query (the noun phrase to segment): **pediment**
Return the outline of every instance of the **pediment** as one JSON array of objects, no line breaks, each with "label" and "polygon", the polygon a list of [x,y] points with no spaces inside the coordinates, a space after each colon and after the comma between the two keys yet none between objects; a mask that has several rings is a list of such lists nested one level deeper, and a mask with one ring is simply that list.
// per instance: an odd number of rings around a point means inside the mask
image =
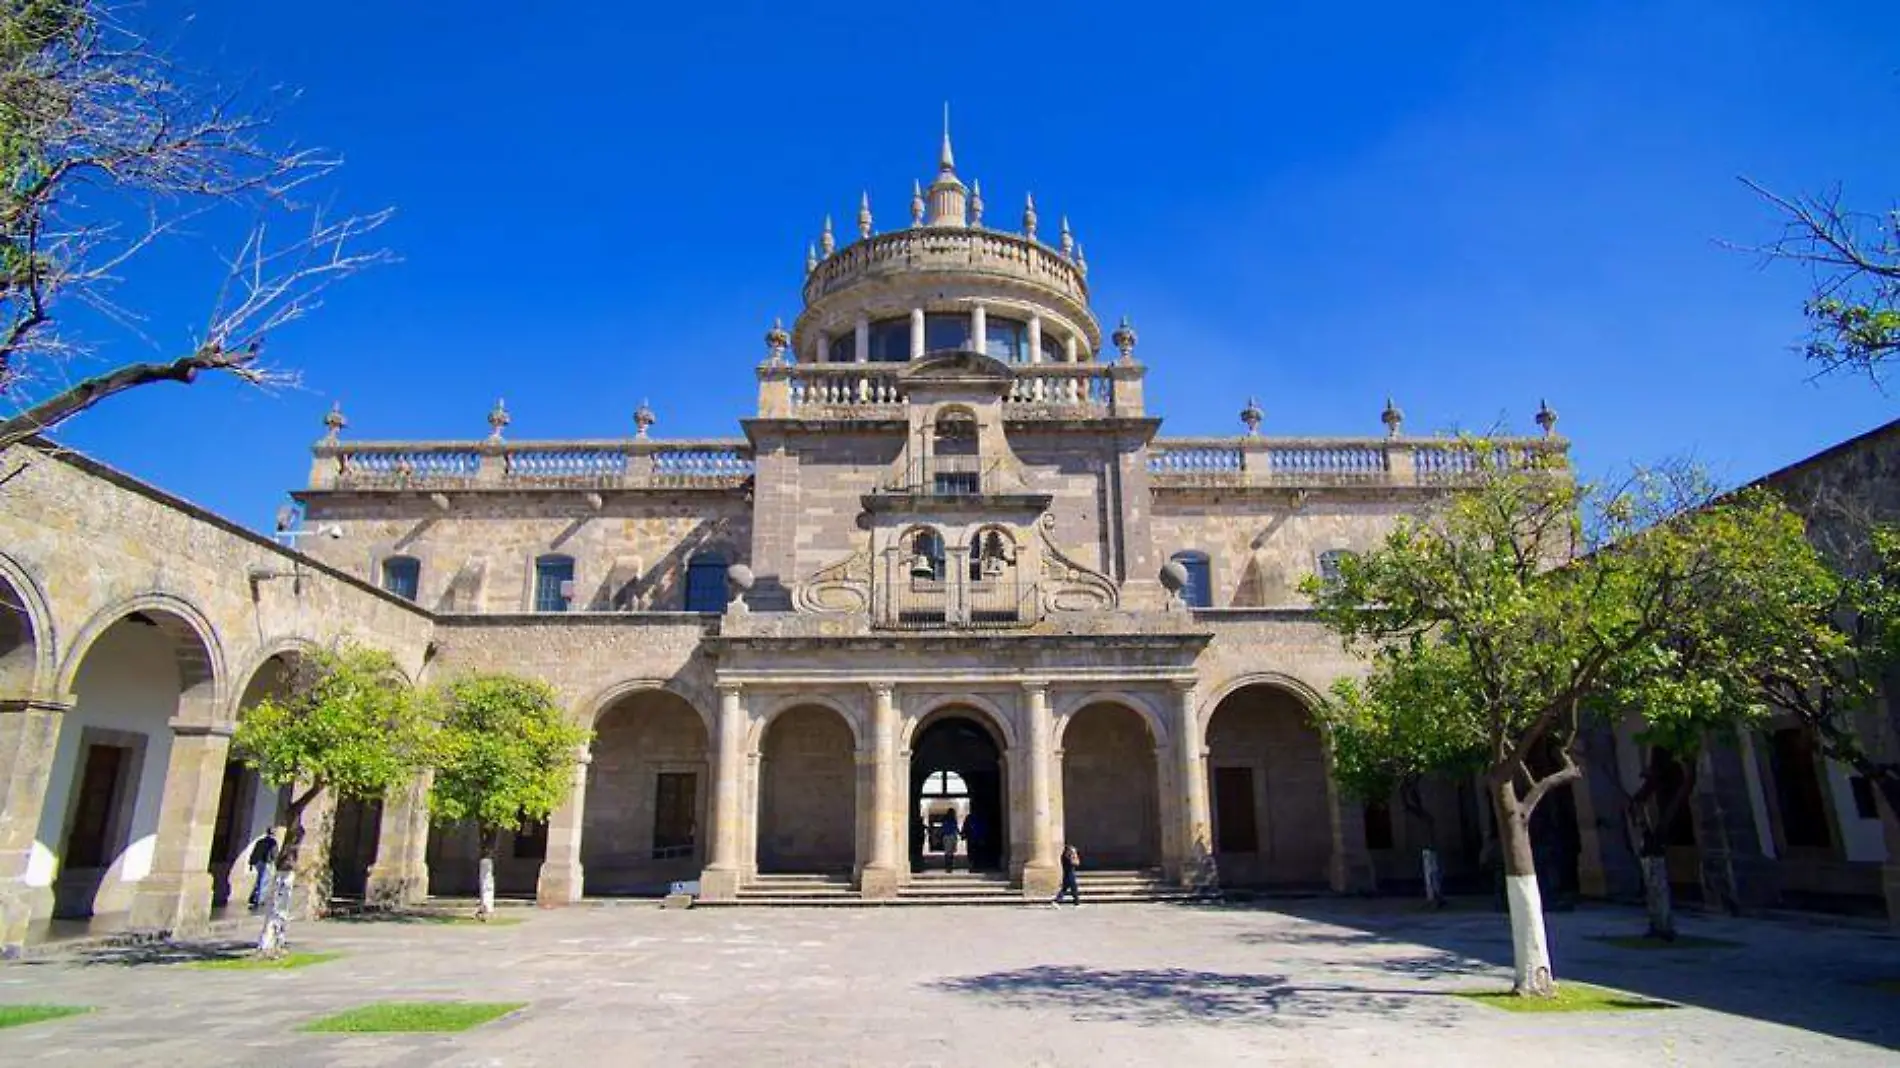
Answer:
[{"label": "pediment", "polygon": [[909,363],[900,374],[906,382],[921,384],[979,382],[1007,383],[1013,379],[1014,373],[1009,366],[995,359],[972,350],[961,349],[929,353]]}]

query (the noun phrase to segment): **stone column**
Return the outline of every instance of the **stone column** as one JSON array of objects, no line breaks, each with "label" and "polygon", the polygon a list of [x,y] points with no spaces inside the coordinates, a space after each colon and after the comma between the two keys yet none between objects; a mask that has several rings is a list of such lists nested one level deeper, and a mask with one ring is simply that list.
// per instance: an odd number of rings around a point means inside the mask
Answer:
[{"label": "stone column", "polygon": [[173,737],[162,792],[152,869],[136,886],[129,921],[131,928],[165,932],[174,935],[198,932],[208,927],[213,881],[208,869],[211,843],[233,725],[226,723],[188,723],[172,720]]},{"label": "stone column", "polygon": [[1747,794],[1747,780],[1741,767],[1742,751],[1734,742],[1711,736],[1704,746],[1690,802],[1698,851],[1704,907],[1733,913],[1753,911],[1773,905],[1781,894],[1775,863],[1762,852]]},{"label": "stone column", "polygon": [[1042,331],[1042,321],[1039,314],[1032,314],[1027,325],[1028,362],[1034,364],[1043,362],[1041,349]]},{"label": "stone column", "polygon": [[1065,362],[1076,363],[1079,359],[1079,344],[1077,336],[1071,332],[1065,339]]},{"label": "stone column", "polygon": [[971,317],[971,348],[978,353],[987,354],[987,314],[985,306],[979,303],[973,306]]},{"label": "stone column", "polygon": [[366,904],[373,908],[398,909],[422,903],[428,896],[427,846],[430,829],[428,798],[433,773],[424,771],[407,784],[391,791],[384,804],[379,825],[376,856],[367,874],[365,894]]},{"label": "stone column", "polygon": [[1173,685],[1176,706],[1173,726],[1175,735],[1176,782],[1181,806],[1179,879],[1182,886],[1213,888],[1218,882],[1214,859],[1204,746],[1197,711],[1198,690],[1192,680],[1177,680]]},{"label": "stone column", "polygon": [[568,799],[551,814],[548,827],[547,851],[537,879],[536,898],[540,907],[555,907],[573,904],[581,900],[584,886],[581,854],[587,780],[591,753],[584,747],[577,752]]},{"label": "stone column", "polygon": [[897,714],[892,685],[875,683],[871,688],[873,696],[872,739],[873,798],[871,836],[871,858],[862,875],[860,891],[865,898],[887,898],[895,895],[899,882],[896,851],[898,837],[905,825],[897,788]]},{"label": "stone column", "polygon": [[25,882],[51,779],[63,717],[74,703],[70,698],[58,701],[29,698],[0,702],[0,959],[16,958],[23,949],[26,932],[36,912],[47,913],[51,908],[51,888],[31,888]]},{"label": "stone column", "polygon": [[737,896],[740,878],[740,832],[743,753],[746,716],[741,686],[722,682],[718,687],[720,701],[717,725],[714,783],[713,847],[710,861],[702,876],[701,897],[707,900],[730,900]]},{"label": "stone column", "polygon": [[1030,854],[1023,873],[1023,896],[1033,898],[1053,896],[1060,878],[1055,842],[1054,801],[1057,784],[1053,781],[1052,724],[1047,685],[1040,682],[1024,683],[1024,690],[1028,744],[1029,820]]},{"label": "stone column", "polygon": [[925,331],[925,314],[922,308],[913,308],[911,312],[911,358],[916,359],[924,355],[926,342]]},{"label": "stone column", "polygon": [[854,361],[861,364],[869,361],[869,320],[867,316],[859,315],[855,323],[854,330]]}]

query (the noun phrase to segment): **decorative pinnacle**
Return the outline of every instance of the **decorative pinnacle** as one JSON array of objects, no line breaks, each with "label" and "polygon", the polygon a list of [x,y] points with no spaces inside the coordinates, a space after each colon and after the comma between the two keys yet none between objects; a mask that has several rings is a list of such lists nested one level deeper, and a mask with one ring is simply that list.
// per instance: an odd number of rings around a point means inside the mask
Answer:
[{"label": "decorative pinnacle", "polygon": [[1541,429],[1545,437],[1553,437],[1555,425],[1558,421],[1558,413],[1549,407],[1545,401],[1540,398],[1540,404],[1534,418],[1536,423]]},{"label": "decorative pinnacle", "polygon": [[912,226],[917,227],[922,225],[925,206],[920,182],[913,180],[913,195],[911,201],[911,208]]},{"label": "decorative pinnacle", "polygon": [[1084,250],[1081,244],[1077,242],[1075,248],[1075,252],[1074,261],[1078,269],[1083,275],[1087,274],[1088,267]]},{"label": "decorative pinnacle", "polygon": [[1123,363],[1128,364],[1133,362],[1133,353],[1138,337],[1128,318],[1123,316],[1118,327],[1111,336],[1111,340],[1119,352]]},{"label": "decorative pinnacle", "polygon": [[490,441],[497,441],[501,440],[504,428],[512,421],[505,407],[505,401],[499,398],[488,415],[487,420],[491,428]]},{"label": "decorative pinnacle", "polygon": [[784,353],[789,346],[791,339],[789,333],[784,329],[781,318],[775,317],[772,327],[764,334],[769,354],[769,362],[774,365],[782,364]]},{"label": "decorative pinnacle", "polygon": [[954,173],[954,159],[951,142],[949,119],[949,106],[946,100],[944,107],[943,136],[940,158],[940,173]]},{"label": "decorative pinnacle", "polygon": [[1024,236],[1032,241],[1036,238],[1038,219],[1032,193],[1026,194],[1023,220]]},{"label": "decorative pinnacle", "polygon": [[657,418],[644,398],[633,415],[636,428],[636,438],[642,440],[647,438],[649,428],[657,422]]},{"label": "decorative pinnacle", "polygon": [[1386,426],[1388,438],[1396,438],[1400,436],[1404,415],[1389,396],[1380,417],[1381,421]]},{"label": "decorative pinnacle", "polygon": [[1249,436],[1257,436],[1259,426],[1264,418],[1264,414],[1258,405],[1256,399],[1250,396],[1246,405],[1239,414],[1239,418],[1245,427]]},{"label": "decorative pinnacle", "polygon": [[323,440],[328,443],[333,443],[337,441],[342,430],[348,425],[340,405],[340,401],[335,401],[330,409],[323,418],[323,424],[326,428],[326,433]]},{"label": "decorative pinnacle", "polygon": [[1063,256],[1073,259],[1076,245],[1066,215],[1061,217],[1060,228],[1060,250]]},{"label": "decorative pinnacle", "polygon": [[825,217],[821,234],[819,248],[823,257],[828,258],[834,253],[836,246],[832,220],[828,213]]},{"label": "decorative pinnacle", "polygon": [[869,238],[872,233],[872,215],[868,198],[868,191],[861,193],[861,202],[857,217],[858,228],[861,238]]},{"label": "decorative pinnacle", "polygon": [[807,273],[814,271],[818,263],[818,257],[814,246],[808,243],[806,266]]},{"label": "decorative pinnacle", "polygon": [[971,219],[970,226],[980,228],[984,207],[981,191],[980,181],[973,181],[970,204]]}]

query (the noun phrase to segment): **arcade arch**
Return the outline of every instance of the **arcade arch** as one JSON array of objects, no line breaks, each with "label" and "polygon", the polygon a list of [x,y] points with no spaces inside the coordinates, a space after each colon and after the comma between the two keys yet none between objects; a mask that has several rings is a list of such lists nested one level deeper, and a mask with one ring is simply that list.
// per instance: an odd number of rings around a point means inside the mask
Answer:
[{"label": "arcade arch", "polygon": [[[941,809],[958,809],[961,836],[956,867],[979,871],[1006,871],[1011,860],[1007,770],[1003,756],[1006,742],[991,715],[970,704],[938,707],[918,721],[911,735],[906,817],[909,863],[913,872],[945,867],[943,841],[931,823]],[[933,781],[947,785],[953,781],[960,787],[955,796],[938,800],[926,794]]]},{"label": "arcade arch", "polygon": [[1287,685],[1258,681],[1238,687],[1219,699],[1205,728],[1215,852],[1223,885],[1322,885],[1328,882],[1333,850],[1327,764],[1324,744],[1307,704]]},{"label": "arcade arch", "polygon": [[779,711],[764,726],[759,748],[760,760],[756,821],[756,863],[760,873],[850,873],[856,859],[857,775],[854,734],[850,721],[839,710],[825,705],[804,703]]},{"label": "arcade arch", "polygon": [[1161,864],[1160,799],[1156,740],[1145,717],[1123,703],[1098,701],[1083,707],[1068,719],[1061,736],[1063,840],[1080,850],[1089,868],[1156,868]]},{"label": "arcade arch", "polygon": [[[706,862],[709,842],[711,770],[708,735],[702,713],[679,694],[656,688],[628,693],[613,700],[596,717],[582,818],[581,859],[586,893],[599,895],[663,893],[670,881],[696,878]],[[527,887],[533,888],[534,871],[524,873]]]}]

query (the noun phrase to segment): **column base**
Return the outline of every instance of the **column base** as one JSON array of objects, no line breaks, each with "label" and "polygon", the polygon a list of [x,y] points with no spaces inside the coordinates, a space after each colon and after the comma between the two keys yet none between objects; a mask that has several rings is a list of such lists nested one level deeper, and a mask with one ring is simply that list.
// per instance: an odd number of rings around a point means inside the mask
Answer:
[{"label": "column base", "polygon": [[27,934],[40,911],[34,895],[37,889],[16,881],[0,884],[0,960],[18,959],[23,953]]},{"label": "column base", "polygon": [[1376,875],[1369,856],[1360,854],[1334,858],[1329,875],[1329,887],[1334,893],[1355,894],[1370,894],[1376,891],[1377,884]]},{"label": "column base", "polygon": [[426,864],[420,871],[372,867],[368,875],[365,892],[366,903],[370,908],[387,909],[399,909],[420,904],[427,899],[429,879]]},{"label": "column base", "polygon": [[137,884],[127,925],[135,930],[159,931],[174,937],[202,932],[209,926],[213,881],[209,871],[185,874],[149,875]]},{"label": "column base", "polygon": [[884,900],[896,897],[900,883],[897,870],[892,866],[881,867],[867,864],[859,876],[859,890],[861,898],[869,900]]},{"label": "column base", "polygon": [[700,880],[700,900],[704,901],[727,902],[736,900],[741,883],[740,873],[735,869],[719,869],[707,868],[702,873]]},{"label": "column base", "polygon": [[544,862],[539,871],[536,889],[536,902],[539,907],[546,908],[564,907],[578,903],[582,898],[584,886],[583,868],[579,863],[563,864]]},{"label": "column base", "polygon": [[1052,898],[1061,885],[1061,871],[1058,865],[1039,865],[1032,863],[1025,865],[1022,871],[1022,892],[1025,899],[1032,900],[1042,900]]}]

